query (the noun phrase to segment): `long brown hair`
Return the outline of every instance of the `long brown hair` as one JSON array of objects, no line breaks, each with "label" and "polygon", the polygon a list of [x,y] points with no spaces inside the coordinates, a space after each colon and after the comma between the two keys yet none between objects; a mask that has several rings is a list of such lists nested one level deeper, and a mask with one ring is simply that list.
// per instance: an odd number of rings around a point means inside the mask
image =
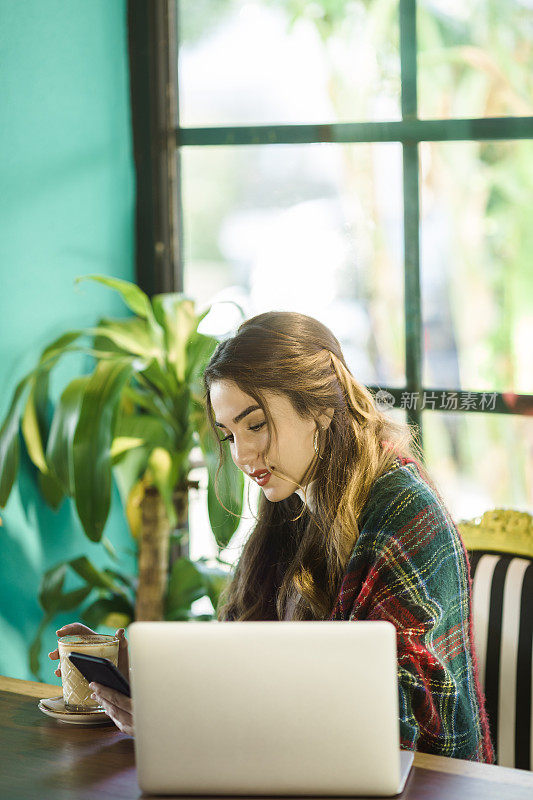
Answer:
[{"label": "long brown hair", "polygon": [[[378,408],[370,391],[355,379],[348,369],[338,340],[328,328],[314,318],[295,312],[267,312],[243,322],[236,334],[218,346],[204,374],[208,418],[217,437],[209,389],[216,380],[231,380],[263,409],[268,423],[268,450],[275,427],[263,395],[266,390],[287,396],[299,416],[317,418],[334,408],[331,424],[324,431],[317,424],[319,457],[314,459],[302,481],[314,480],[314,513],[294,494],[278,502],[269,502],[261,492],[256,524],[246,542],[231,581],[221,595],[217,611],[217,620],[253,620],[282,619],[289,595],[300,595],[293,612],[293,619],[326,619],[330,614],[348,561],[359,535],[358,522],[374,482],[395,465],[398,457],[408,457],[420,462],[424,459],[415,433],[407,424],[394,421]],[[220,445],[221,463],[228,452]]]}]

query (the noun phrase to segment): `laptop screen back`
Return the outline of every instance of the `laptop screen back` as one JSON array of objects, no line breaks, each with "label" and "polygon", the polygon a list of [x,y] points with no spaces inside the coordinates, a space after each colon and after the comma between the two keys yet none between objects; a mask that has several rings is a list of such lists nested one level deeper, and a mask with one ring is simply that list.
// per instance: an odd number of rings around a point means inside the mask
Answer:
[{"label": "laptop screen back", "polygon": [[131,679],[135,732],[135,746],[139,785],[145,793],[230,794],[392,795],[397,792],[400,779],[399,722],[395,627],[389,622],[262,622],[135,622],[129,628]]}]

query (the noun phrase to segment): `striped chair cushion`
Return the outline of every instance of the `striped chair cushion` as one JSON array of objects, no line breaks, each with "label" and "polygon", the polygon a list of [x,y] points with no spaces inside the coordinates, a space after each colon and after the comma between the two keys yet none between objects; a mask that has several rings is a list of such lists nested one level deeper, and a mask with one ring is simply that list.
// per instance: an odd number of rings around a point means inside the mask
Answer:
[{"label": "striped chair cushion", "polygon": [[469,552],[473,584],[472,588],[474,641],[478,660],[480,681],[484,689],[486,704],[497,763],[502,766],[533,770],[533,706],[532,702],[533,598],[533,559],[480,551]]}]

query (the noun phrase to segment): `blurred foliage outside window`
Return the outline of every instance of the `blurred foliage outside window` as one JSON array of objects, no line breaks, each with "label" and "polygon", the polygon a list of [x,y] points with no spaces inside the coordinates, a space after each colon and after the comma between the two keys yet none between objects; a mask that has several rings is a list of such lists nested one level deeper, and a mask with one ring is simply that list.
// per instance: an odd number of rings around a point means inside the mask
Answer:
[{"label": "blurred foliage outside window", "polygon": [[[181,148],[185,290],[201,302],[236,300],[248,316],[271,308],[302,311],[320,319],[338,335],[354,375],[362,382],[394,387],[404,386],[402,146],[398,143],[195,147]],[[532,394],[533,388],[533,140],[486,142],[421,142],[420,147],[420,245],[425,387]],[[400,120],[399,0],[178,0],[180,124],[187,127]],[[533,116],[533,4],[532,0],[419,0],[417,5],[419,118]],[[423,413],[426,459],[455,519],[469,518],[497,506],[533,509],[533,419],[508,415],[434,413]],[[218,303],[205,321],[207,332],[220,333],[231,330],[239,321],[232,304]],[[211,550],[199,500],[191,503],[191,549],[201,555]],[[253,520],[248,514],[225,557],[234,561]]]}]

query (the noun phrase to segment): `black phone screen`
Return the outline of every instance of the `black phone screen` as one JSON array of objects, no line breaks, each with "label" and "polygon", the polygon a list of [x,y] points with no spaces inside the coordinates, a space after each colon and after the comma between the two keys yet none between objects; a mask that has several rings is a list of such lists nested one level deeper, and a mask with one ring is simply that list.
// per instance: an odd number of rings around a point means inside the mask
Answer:
[{"label": "black phone screen", "polygon": [[72,651],[68,656],[70,660],[86,679],[89,682],[95,682],[117,691],[131,698],[129,683],[109,659]]}]

